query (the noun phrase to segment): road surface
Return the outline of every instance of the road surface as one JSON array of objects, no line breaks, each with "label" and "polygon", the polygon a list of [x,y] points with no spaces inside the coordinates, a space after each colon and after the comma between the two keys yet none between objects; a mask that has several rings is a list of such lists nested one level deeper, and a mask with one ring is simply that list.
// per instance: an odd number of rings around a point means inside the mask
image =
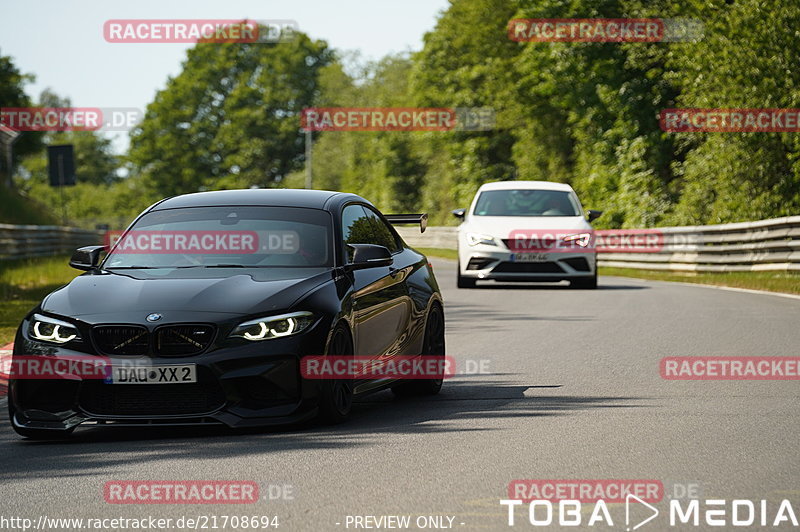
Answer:
[{"label": "road surface", "polygon": [[[454,262],[433,261],[446,301],[448,352],[464,365],[483,366],[489,373],[461,375],[446,382],[441,394],[433,399],[396,399],[386,391],[359,402],[350,423],[330,428],[316,426],[233,435],[216,430],[83,430],[67,443],[23,441],[11,431],[5,412],[0,423],[0,498],[3,517],[64,518],[278,515],[281,530],[355,530],[355,516],[411,515],[412,531],[419,516],[443,516],[439,525],[458,530],[532,530],[526,505],[516,510],[514,527],[508,525],[508,509],[500,503],[513,479],[658,479],[668,493],[656,506],[662,515],[639,530],[664,530],[667,498],[678,487],[692,486],[703,498],[744,499],[800,502],[800,430],[797,423],[800,398],[797,381],[670,381],[659,377],[660,358],[683,355],[797,355],[800,344],[800,301],[767,295],[737,293],[703,287],[604,277],[598,290],[571,290],[562,286],[493,285],[471,290],[456,290]],[[105,482],[134,479],[161,480],[196,479],[255,480],[266,499],[247,505],[112,505],[102,499]],[[624,530],[624,504],[609,504],[613,529]],[[285,498],[268,499],[275,486],[288,486]]]}]

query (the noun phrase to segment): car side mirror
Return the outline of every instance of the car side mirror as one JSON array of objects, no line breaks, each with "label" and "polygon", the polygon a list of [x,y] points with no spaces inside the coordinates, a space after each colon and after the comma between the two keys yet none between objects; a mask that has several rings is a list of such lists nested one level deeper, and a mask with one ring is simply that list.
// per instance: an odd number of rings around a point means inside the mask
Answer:
[{"label": "car side mirror", "polygon": [[591,222],[599,217],[603,214],[603,211],[602,211],[591,209],[587,210],[587,221]]},{"label": "car side mirror", "polygon": [[349,244],[348,246],[353,249],[353,256],[352,261],[346,266],[350,270],[356,270],[388,266],[393,263],[393,259],[389,250],[383,246],[371,244]]},{"label": "car side mirror", "polygon": [[465,217],[466,209],[462,208],[461,208],[450,211],[452,212],[450,213],[457,218],[463,220]]},{"label": "car side mirror", "polygon": [[104,246],[88,246],[79,248],[74,251],[68,265],[79,270],[88,271],[96,268],[100,262],[101,253],[107,248]]}]

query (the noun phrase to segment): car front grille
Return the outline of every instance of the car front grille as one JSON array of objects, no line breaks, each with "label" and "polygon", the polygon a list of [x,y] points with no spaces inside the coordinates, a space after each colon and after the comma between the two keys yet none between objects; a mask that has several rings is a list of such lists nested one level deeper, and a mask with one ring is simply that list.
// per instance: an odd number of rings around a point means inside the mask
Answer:
[{"label": "car front grille", "polygon": [[214,328],[208,325],[177,325],[163,327],[158,329],[155,334],[155,350],[159,355],[166,356],[184,356],[197,354],[205,350],[212,341],[214,332]]},{"label": "car front grille", "polygon": [[558,243],[555,237],[549,237],[543,236],[537,240],[536,247],[531,244],[527,247],[524,240],[518,243],[515,239],[502,239],[503,244],[511,251],[523,253],[543,252],[547,252],[553,249]]},{"label": "car front grille", "polygon": [[102,354],[110,356],[117,355],[152,355],[168,357],[196,355],[206,350],[213,340],[215,329],[212,325],[202,324],[179,324],[162,326],[151,333],[145,327],[132,325],[118,325],[98,326],[93,329],[92,334],[96,348]]},{"label": "car front grille", "polygon": [[576,257],[572,258],[566,259],[562,261],[572,268],[577,271],[586,272],[590,271],[589,262],[583,257]]},{"label": "car front grille", "polygon": [[147,354],[149,346],[149,333],[145,327],[137,326],[115,326],[102,326],[94,328],[92,332],[94,341],[96,346],[101,353],[107,355],[142,355]]},{"label": "car front grille", "polygon": [[225,395],[218,382],[210,381],[187,384],[108,384],[101,381],[87,381],[82,384],[79,400],[79,407],[88,414],[111,417],[120,416],[200,415],[212,413],[225,405]]},{"label": "car front grille", "polygon": [[491,271],[494,273],[562,273],[565,271],[556,262],[542,262],[538,263],[532,262],[528,263],[524,262],[501,262]]}]

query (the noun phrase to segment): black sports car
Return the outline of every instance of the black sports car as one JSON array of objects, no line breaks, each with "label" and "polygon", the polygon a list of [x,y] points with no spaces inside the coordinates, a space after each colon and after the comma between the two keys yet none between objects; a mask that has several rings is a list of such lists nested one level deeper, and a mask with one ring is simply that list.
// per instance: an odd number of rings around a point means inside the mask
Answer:
[{"label": "black sports car", "polygon": [[80,424],[147,425],[223,424],[234,428],[303,421],[317,416],[334,423],[348,418],[353,396],[390,387],[398,393],[438,394],[442,379],[344,378],[310,379],[300,373],[301,360],[306,356],[413,357],[441,357],[445,355],[443,301],[431,267],[425,256],[405,244],[391,223],[419,223],[424,232],[426,215],[383,215],[366,200],[354,194],[305,190],[233,190],[190,194],[163,200],[141,213],[102,260],[108,245],[77,249],[69,265],[87,272],[50,294],[24,318],[14,341],[13,363],[69,359],[109,361],[101,379],[68,370],[57,378],[12,372],[8,401],[13,428],[24,437],[45,438],[67,434]]}]

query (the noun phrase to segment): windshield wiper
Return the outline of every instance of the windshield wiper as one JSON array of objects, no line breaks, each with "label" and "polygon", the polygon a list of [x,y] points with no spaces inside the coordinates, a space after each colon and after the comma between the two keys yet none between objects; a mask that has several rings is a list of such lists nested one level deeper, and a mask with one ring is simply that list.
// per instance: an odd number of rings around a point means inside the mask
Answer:
[{"label": "windshield wiper", "polygon": [[170,267],[177,269],[202,268],[244,268],[259,267],[257,266],[252,266],[237,264],[215,264],[211,265],[196,265],[176,266]]},{"label": "windshield wiper", "polygon": [[256,265],[226,264],[216,264],[212,265],[195,265],[173,266],[123,266],[109,267],[105,269],[180,269],[203,268],[254,268],[263,267],[263,266]]},{"label": "windshield wiper", "polygon": [[103,269],[107,270],[128,269],[159,269],[168,268],[166,267],[144,266],[110,266]]}]

